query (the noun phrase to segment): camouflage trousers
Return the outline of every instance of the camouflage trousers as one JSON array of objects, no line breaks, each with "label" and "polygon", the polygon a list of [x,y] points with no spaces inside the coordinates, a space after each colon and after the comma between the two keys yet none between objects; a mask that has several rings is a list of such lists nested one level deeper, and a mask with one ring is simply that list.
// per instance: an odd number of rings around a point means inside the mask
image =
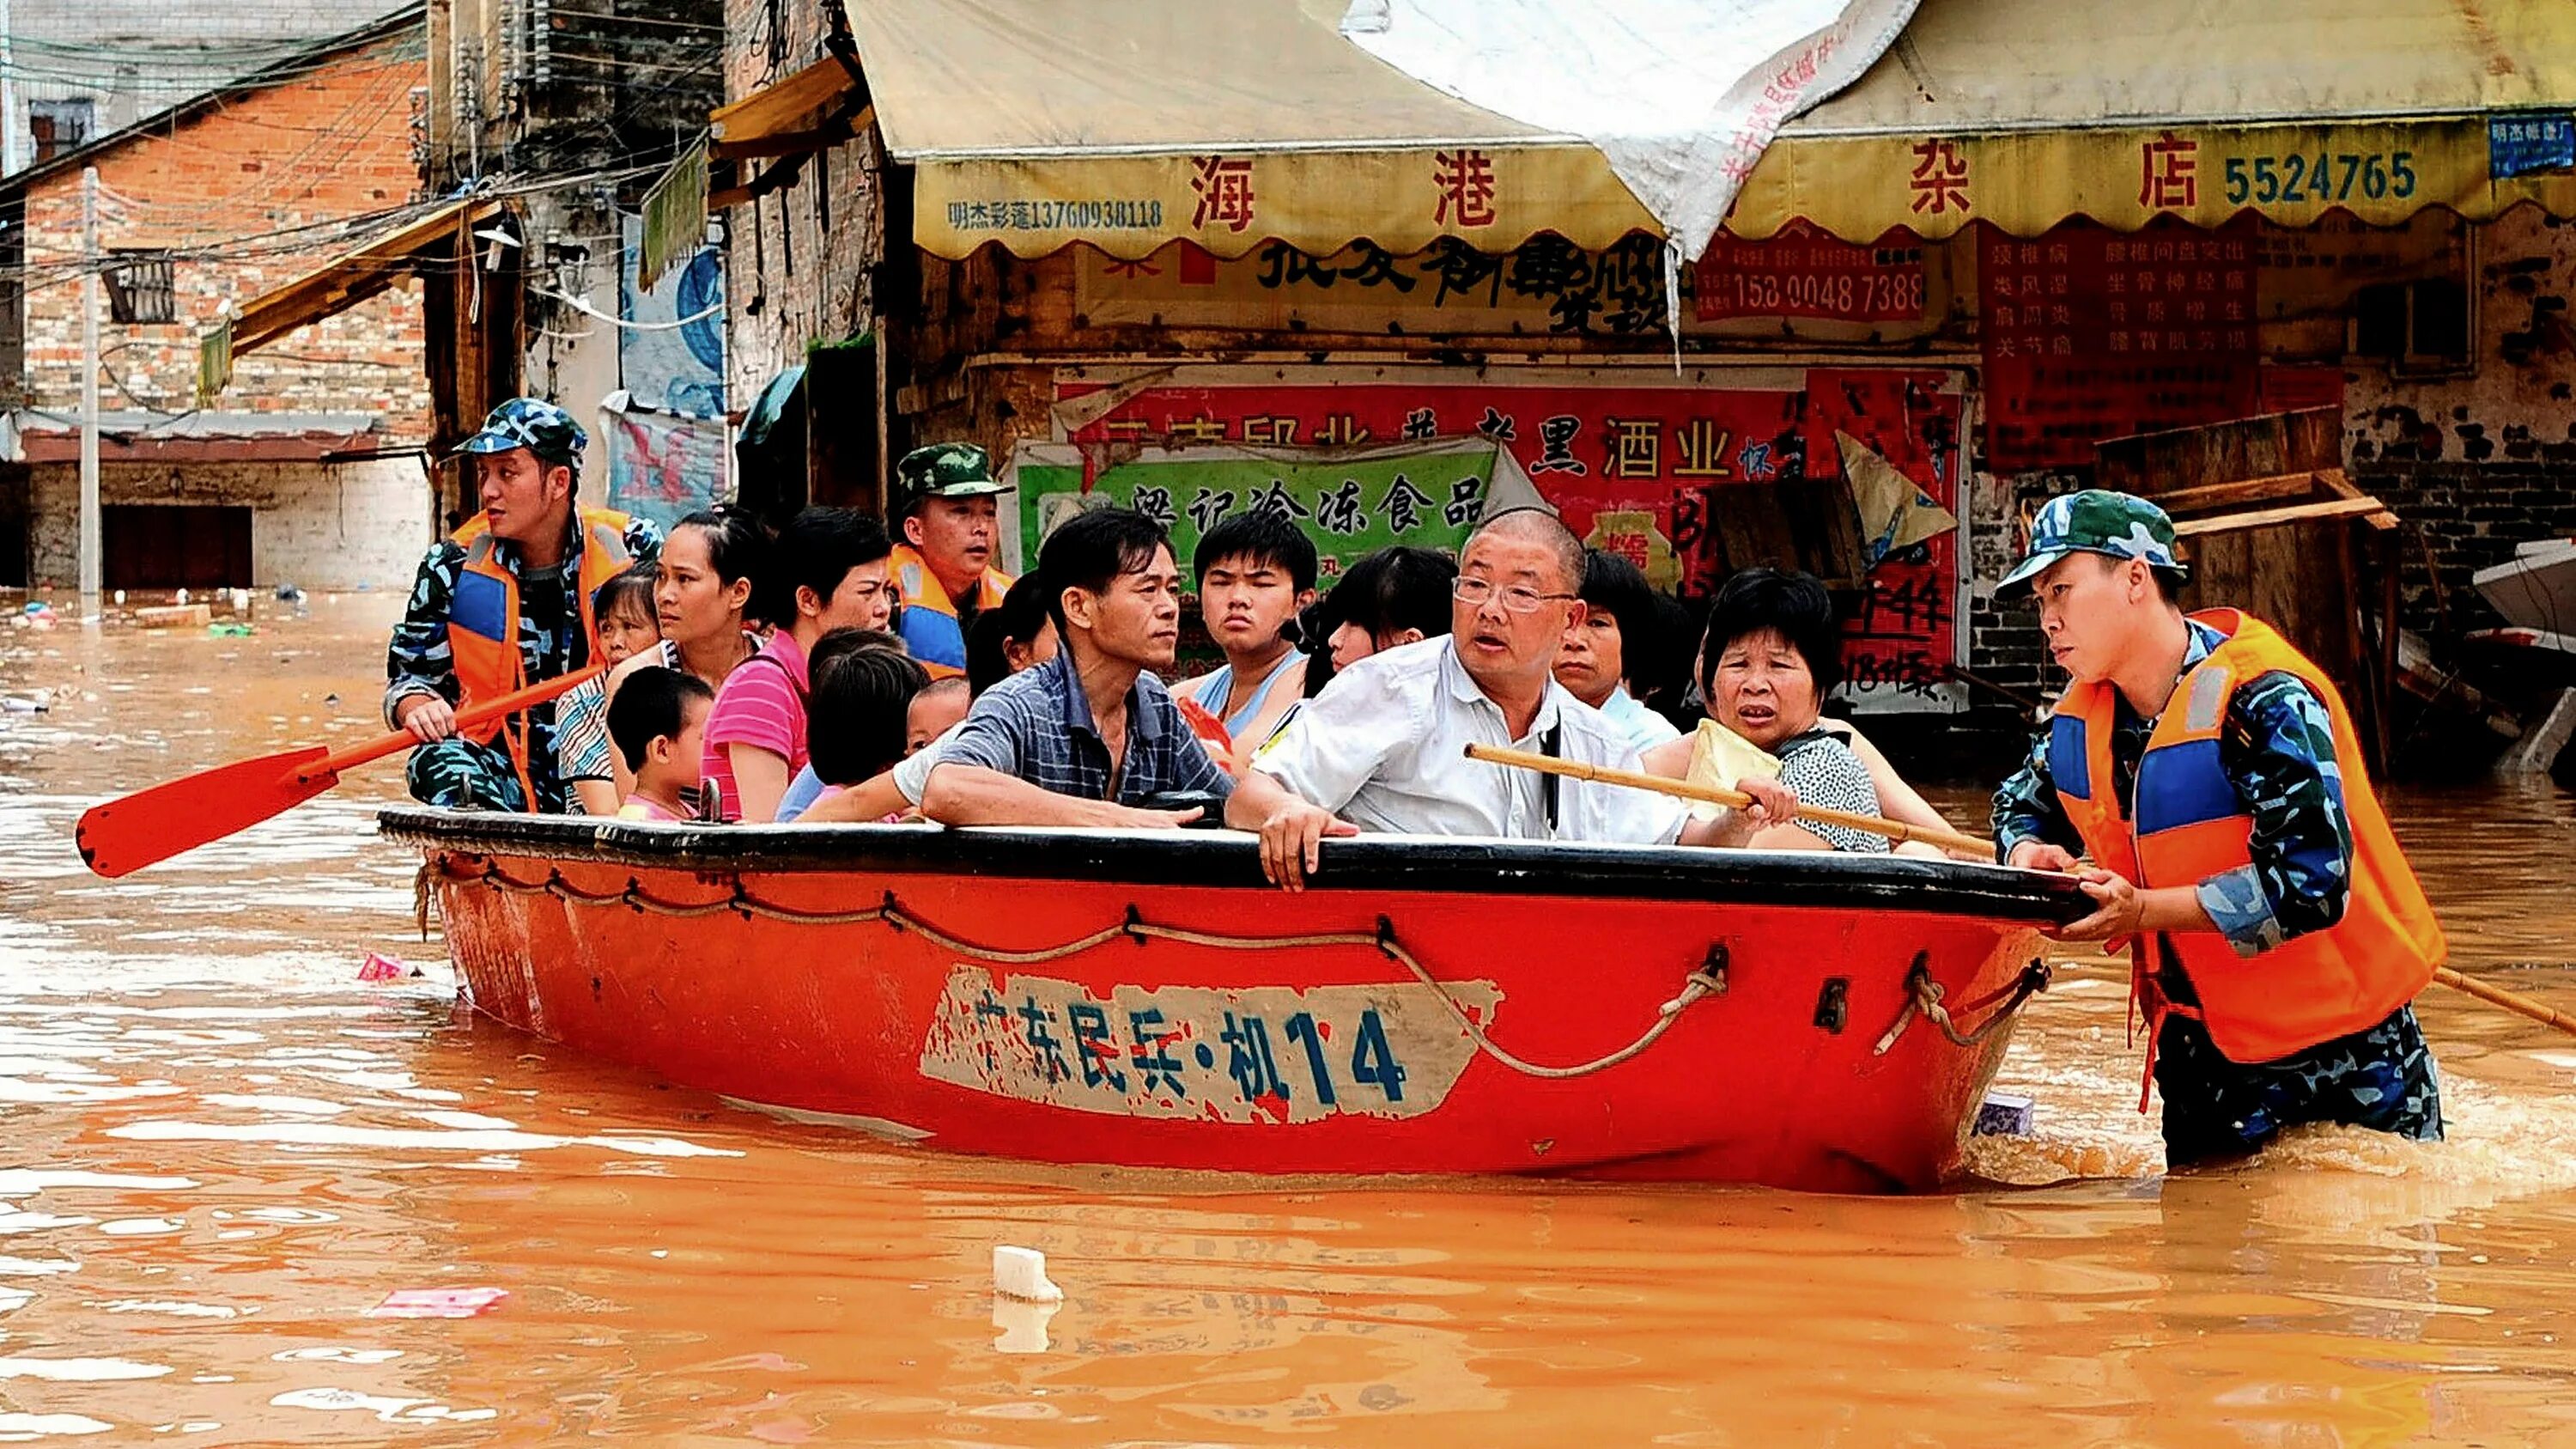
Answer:
[{"label": "camouflage trousers", "polygon": [[2255,1152],[2290,1125],[2313,1122],[2340,1123],[2422,1140],[2440,1140],[2443,1134],[2437,1069],[2411,1007],[2403,1007],[2379,1024],[2274,1062],[2247,1065],[2230,1061],[2218,1051],[2200,1020],[2168,1015],[2158,1038],[2154,1077],[2163,1101],[2162,1129],[2169,1167]]},{"label": "camouflage trousers", "polygon": [[[497,742],[484,746],[459,737],[413,748],[406,764],[406,786],[414,799],[436,806],[517,812],[526,809],[525,793],[508,754]],[[540,797],[539,810],[548,813],[565,812],[564,788],[551,769],[532,770]]]}]

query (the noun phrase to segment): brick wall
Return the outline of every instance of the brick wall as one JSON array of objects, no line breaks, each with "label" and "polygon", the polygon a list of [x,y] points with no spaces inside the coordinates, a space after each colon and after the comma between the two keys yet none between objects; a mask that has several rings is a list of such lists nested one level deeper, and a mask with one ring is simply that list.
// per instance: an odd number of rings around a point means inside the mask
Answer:
[{"label": "brick wall", "polygon": [[[800,160],[742,162],[746,178],[769,167],[802,164],[794,184],[726,213],[728,300],[727,395],[742,407],[781,369],[802,362],[808,345],[856,337],[874,327],[873,272],[883,247],[878,188],[879,155],[870,135]],[[737,100],[824,57],[821,7],[777,7],[760,0],[726,0],[726,31],[738,40],[726,52],[725,99]],[[872,399],[849,402],[873,407]]]},{"label": "brick wall", "polygon": [[[239,304],[320,265],[361,239],[302,229],[403,207],[417,189],[408,128],[410,89],[421,83],[421,36],[415,31],[319,61],[309,74],[252,93],[160,135],[141,137],[99,155],[102,247],[206,251],[174,262],[177,323],[128,327],[112,323],[101,288],[102,404],[179,411],[194,406],[198,335],[227,300]],[[423,440],[429,428],[417,288],[406,285],[239,358],[225,406],[239,409],[372,412],[392,439]],[[80,250],[81,178],[76,170],[35,184],[27,198],[26,381],[34,406],[60,412],[78,407],[81,368],[80,285],[72,271]]]}]

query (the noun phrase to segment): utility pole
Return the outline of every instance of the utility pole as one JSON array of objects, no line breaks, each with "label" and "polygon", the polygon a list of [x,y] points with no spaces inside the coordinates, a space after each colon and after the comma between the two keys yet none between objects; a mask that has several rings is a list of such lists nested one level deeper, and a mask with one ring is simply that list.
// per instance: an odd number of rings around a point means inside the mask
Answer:
[{"label": "utility pole", "polygon": [[99,437],[99,389],[100,345],[98,316],[100,285],[100,248],[98,210],[99,179],[95,167],[84,167],[82,179],[82,327],[83,349],[81,396],[79,551],[79,586],[83,621],[95,624],[100,616],[102,557]]},{"label": "utility pole", "polygon": [[14,173],[20,166],[19,136],[20,132],[14,64],[13,26],[10,0],[0,0],[0,177]]}]

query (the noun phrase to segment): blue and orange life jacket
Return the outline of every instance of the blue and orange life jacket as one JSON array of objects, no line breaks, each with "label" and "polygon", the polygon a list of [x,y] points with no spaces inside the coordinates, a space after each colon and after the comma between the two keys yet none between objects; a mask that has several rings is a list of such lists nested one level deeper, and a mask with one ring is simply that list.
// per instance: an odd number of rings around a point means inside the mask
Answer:
[{"label": "blue and orange life jacket", "polygon": [[[520,639],[521,604],[517,577],[499,560],[487,516],[479,512],[452,536],[467,551],[450,607],[447,637],[460,690],[459,711],[531,685]],[[599,587],[633,562],[623,539],[630,518],[613,510],[579,509],[577,522],[581,532],[581,563],[573,589],[587,660],[600,658],[600,643],[592,598]],[[530,767],[527,719],[522,713],[459,732],[466,738],[488,746],[497,736],[504,740],[530,811],[539,808]]]},{"label": "blue and orange life jacket", "polygon": [[2234,691],[2268,672],[2290,673],[2315,693],[2328,709],[2353,851],[2349,893],[2340,922],[2245,958],[2218,932],[2173,933],[2164,938],[2200,1000],[2196,1009],[2163,1001],[2141,951],[2135,987],[2147,1009],[2150,1043],[2166,1012],[2200,1015],[2219,1052],[2237,1063],[2268,1062],[2377,1024],[2420,994],[2447,953],[2444,935],[2365,775],[2362,750],[2347,709],[2330,680],[2271,627],[2233,609],[2191,615],[2226,638],[2180,679],[2137,764],[2134,807],[2117,798],[2112,751],[2118,691],[2109,683],[2077,681],[2060,701],[2052,724],[2048,763],[2060,800],[2094,861],[2145,888],[2196,884],[2250,863],[2251,814],[2221,767],[2221,740]]},{"label": "blue and orange life jacket", "polygon": [[[964,675],[966,668],[966,646],[956,607],[917,549],[907,543],[896,543],[889,558],[890,570],[903,606],[897,629],[911,653],[933,680]],[[995,568],[987,567],[977,582],[977,609],[998,608],[1014,579]]]}]

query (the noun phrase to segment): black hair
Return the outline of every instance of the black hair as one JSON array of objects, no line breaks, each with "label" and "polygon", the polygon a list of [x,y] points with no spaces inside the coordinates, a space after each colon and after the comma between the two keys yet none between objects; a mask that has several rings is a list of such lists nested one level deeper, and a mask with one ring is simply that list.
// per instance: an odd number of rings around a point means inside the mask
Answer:
[{"label": "black hair", "polygon": [[1308,651],[1302,686],[1302,697],[1313,698],[1330,682],[1335,673],[1329,639],[1340,622],[1329,592],[1301,610],[1283,634],[1293,634]]},{"label": "black hair", "polygon": [[836,659],[863,649],[880,649],[909,657],[910,650],[901,636],[886,631],[849,627],[829,631],[820,637],[808,653],[807,664],[809,680]]},{"label": "black hair", "polygon": [[1011,673],[1006,644],[1031,645],[1050,621],[1045,581],[1034,569],[1014,582],[1006,591],[999,605],[978,612],[966,640],[966,675],[971,693],[979,695]]},{"label": "black hair", "polygon": [[650,561],[635,564],[604,581],[594,594],[592,603],[594,619],[603,621],[628,608],[639,608],[648,619],[656,617],[654,591],[659,579],[659,565]]},{"label": "black hair", "polygon": [[1428,638],[1448,634],[1452,617],[1452,592],[1458,572],[1456,561],[1443,554],[1420,548],[1397,546],[1376,550],[1350,565],[1329,595],[1331,607],[1320,622],[1325,626],[1325,638],[1343,624],[1355,624],[1377,641],[1413,628]]},{"label": "black hair", "polygon": [[755,594],[754,604],[761,617],[777,627],[788,627],[798,617],[797,590],[810,589],[825,603],[853,568],[888,557],[893,545],[879,520],[850,508],[808,507],[793,517],[777,537],[767,599]]},{"label": "black hair", "polygon": [[1133,510],[1110,508],[1084,511],[1057,528],[1042,544],[1037,572],[1044,580],[1045,605],[1063,643],[1070,644],[1070,632],[1062,600],[1065,590],[1080,588],[1095,594],[1105,594],[1119,576],[1150,568],[1156,552],[1169,546],[1163,528],[1152,519]]},{"label": "black hair", "polygon": [[853,786],[887,769],[903,758],[907,743],[906,715],[912,696],[928,684],[926,672],[909,656],[883,647],[861,646],[838,655],[813,671],[809,702],[809,760],[818,778],[827,786]]},{"label": "black hair", "polygon": [[1655,623],[1647,647],[1642,652],[1634,643],[1624,644],[1632,694],[1688,734],[1703,711],[1691,701],[1697,692],[1694,665],[1708,607],[1706,600],[1687,602],[1658,593],[1653,598]]},{"label": "black hair", "polygon": [[1697,665],[1697,678],[1704,692],[1713,697],[1712,673],[1728,647],[1745,636],[1774,631],[1802,656],[1814,680],[1819,703],[1841,680],[1841,638],[1828,592],[1818,578],[1805,572],[1756,567],[1741,570],[1722,584],[1713,601]]},{"label": "black hair", "polygon": [[710,562],[721,585],[728,585],[747,576],[753,580],[752,606],[760,605],[763,580],[770,571],[773,548],[769,531],[752,513],[732,505],[719,505],[712,509],[687,513],[672,525],[672,531],[690,527],[706,532]]},{"label": "black hair", "polygon": [[714,691],[696,676],[663,666],[647,666],[633,671],[619,685],[607,709],[607,728],[630,771],[641,770],[654,740],[682,734],[693,702],[713,703]]},{"label": "black hair", "polygon": [[1622,642],[1623,670],[1633,683],[1641,665],[1656,647],[1659,618],[1654,590],[1642,571],[1622,554],[1595,549],[1587,551],[1578,597],[1595,613],[1607,613],[1616,620]]},{"label": "black hair", "polygon": [[1209,570],[1232,559],[1275,566],[1288,572],[1298,593],[1315,587],[1320,563],[1315,545],[1286,514],[1266,508],[1227,516],[1201,536],[1193,555],[1194,578],[1202,585]]}]

